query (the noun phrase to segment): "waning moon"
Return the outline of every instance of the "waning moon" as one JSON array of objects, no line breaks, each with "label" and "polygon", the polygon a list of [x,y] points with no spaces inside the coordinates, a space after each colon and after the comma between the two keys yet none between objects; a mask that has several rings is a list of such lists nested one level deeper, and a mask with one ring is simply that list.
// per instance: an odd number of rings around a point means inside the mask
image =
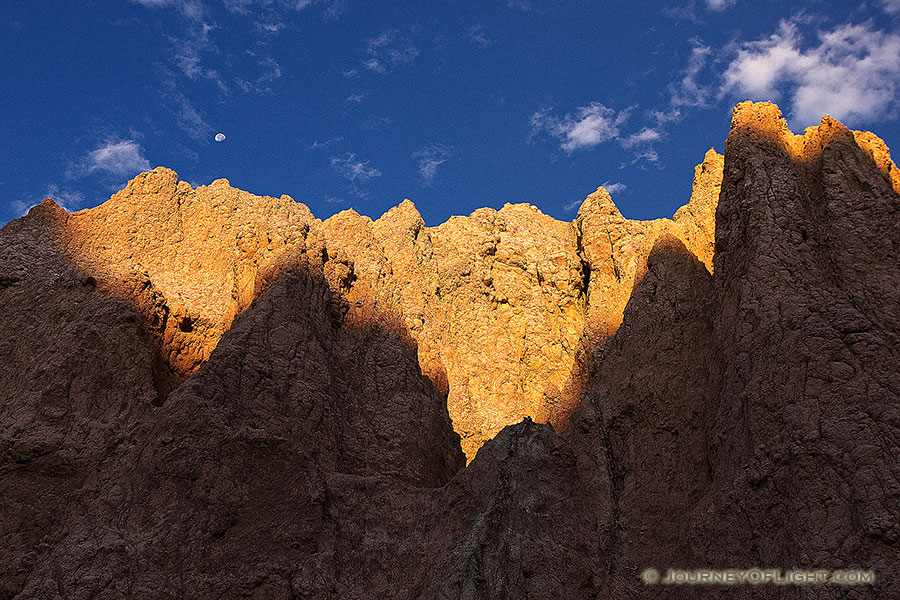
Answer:
[{"label": "waning moon", "polygon": [[214,138],[216,142],[221,142],[225,140],[226,138],[225,134],[220,132],[216,134]]}]

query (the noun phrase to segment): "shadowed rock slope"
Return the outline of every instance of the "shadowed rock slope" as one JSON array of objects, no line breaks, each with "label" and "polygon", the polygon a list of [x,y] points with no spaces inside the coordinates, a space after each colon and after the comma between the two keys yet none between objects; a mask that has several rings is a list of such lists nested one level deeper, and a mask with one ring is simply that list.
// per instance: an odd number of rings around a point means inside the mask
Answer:
[{"label": "shadowed rock slope", "polygon": [[[900,343],[900,227],[896,169],[877,137],[849,131],[831,118],[795,137],[774,105],[745,103],[736,108],[723,160],[712,153],[698,170],[693,200],[671,221],[637,223],[622,219],[604,191],[588,197],[573,225],[561,224],[524,205],[487,210],[428,229],[407,202],[375,222],[348,212],[320,224],[285,199],[249,200],[236,211],[286,211],[291,227],[242,220],[268,229],[246,257],[235,243],[241,229],[213,229],[226,265],[246,264],[213,310],[192,298],[190,277],[160,277],[155,259],[123,276],[85,261],[104,252],[76,219],[48,201],[0,231],[0,347],[9,359],[0,364],[0,537],[0,598],[694,598],[892,598],[900,595]],[[514,288],[538,276],[571,313],[542,322],[574,326],[572,355],[557,355],[563,372],[582,361],[584,392],[562,433],[527,418],[491,437],[480,403],[454,400],[454,369],[476,369],[488,351],[429,323],[441,306],[448,324],[473,333],[539,318],[543,305]],[[731,589],[643,585],[638,575],[646,567],[873,568],[877,583],[863,586],[738,586]],[[211,346],[190,372],[179,369],[172,349]],[[158,178],[205,203],[210,192],[185,188],[159,169],[129,184],[132,188]],[[222,334],[193,337],[179,325],[185,317],[220,325]],[[498,415],[526,415],[539,405],[497,397]],[[467,467],[460,438],[473,429],[487,438]],[[532,324],[517,336],[564,340],[569,333]],[[703,234],[703,211],[715,211],[715,254]],[[150,317],[167,305],[182,338]],[[547,354],[528,369],[555,368]],[[213,279],[200,260],[194,277]],[[193,243],[173,236],[170,247]]]}]

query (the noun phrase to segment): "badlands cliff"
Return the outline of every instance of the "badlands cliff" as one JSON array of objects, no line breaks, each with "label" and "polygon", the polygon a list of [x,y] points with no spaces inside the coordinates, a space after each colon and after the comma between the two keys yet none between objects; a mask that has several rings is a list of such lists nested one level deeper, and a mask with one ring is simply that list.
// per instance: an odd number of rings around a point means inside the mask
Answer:
[{"label": "badlands cliff", "polygon": [[485,208],[430,228],[407,200],[374,221],[349,209],[322,222],[289,197],[258,197],[233,188],[223,179],[195,190],[164,167],[142,174],[104,205],[66,216],[54,234],[57,245],[76,267],[93,278],[102,291],[129,303],[158,342],[176,381],[184,380],[205,362],[238,315],[301,256],[308,256],[323,274],[349,328],[364,329],[378,323],[416,345],[421,369],[447,399],[450,416],[470,460],[485,440],[527,416],[563,429],[587,384],[591,349],[617,330],[637,272],[657,239],[666,232],[676,235],[711,269],[715,210],[722,174],[722,157],[711,150],[697,169],[693,197],[673,218],[644,222],[624,219],[602,187],[584,201],[573,224],[555,220],[530,205],[507,205],[499,211]]},{"label": "badlands cliff", "polygon": [[194,189],[163,167],[140,175],[99,208],[68,214],[49,199],[0,231],[0,539],[0,598],[475,598],[718,597],[719,590],[644,585],[638,575],[647,566],[871,568],[878,582],[861,588],[748,586],[731,590],[735,598],[893,597],[900,594],[900,301],[900,178],[884,144],[872,134],[851,131],[829,117],[800,136],[790,132],[775,105],[743,103],[737,107],[723,157],[710,150],[696,170],[692,197],[671,219],[625,220],[602,187],[585,200],[572,224],[555,220],[529,205],[505,205],[428,227],[408,200],[374,221],[349,210],[321,222],[292,198],[257,197],[219,181]]}]

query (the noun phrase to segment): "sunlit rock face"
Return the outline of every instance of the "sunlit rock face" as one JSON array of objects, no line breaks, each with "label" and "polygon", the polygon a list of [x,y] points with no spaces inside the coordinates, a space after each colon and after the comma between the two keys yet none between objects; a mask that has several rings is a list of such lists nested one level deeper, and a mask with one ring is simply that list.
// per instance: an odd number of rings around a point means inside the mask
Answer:
[{"label": "sunlit rock face", "polygon": [[[585,387],[602,342],[617,331],[635,282],[654,243],[664,235],[674,235],[712,272],[716,211],[723,175],[723,157],[711,149],[696,169],[691,199],[670,219],[642,221],[624,219],[603,187],[586,198],[572,223],[558,221],[530,205],[507,205],[499,210],[485,208],[428,228],[411,202],[405,201],[374,221],[349,209],[322,222],[290,197],[260,197],[232,188],[225,179],[194,189],[165,168],[141,174],[104,205],[70,215],[59,239],[67,255],[106,291],[132,303],[158,341],[173,372],[182,379],[194,372],[208,357],[233,320],[301,252],[317,256],[332,290],[342,299],[346,322],[359,330],[377,323],[416,344],[420,366],[440,391],[447,394],[450,414],[468,459],[503,427],[527,417],[563,430]],[[870,133],[852,132],[828,116],[801,136],[791,133],[775,105],[742,103],[735,110],[732,136],[743,135],[774,145],[799,162],[815,161],[825,147],[841,139],[857,144],[897,186],[898,175],[884,143]]]},{"label": "sunlit rock face", "polygon": [[139,175],[101,207],[70,214],[58,239],[65,252],[83,271],[96,279],[104,291],[132,302],[158,340],[173,371],[183,379],[206,360],[236,315],[248,307],[255,296],[257,274],[293,247],[302,247],[315,220],[306,207],[285,196],[277,198],[255,196],[231,187],[224,178],[194,190],[171,170],[160,168]]},{"label": "sunlit rock face", "polygon": [[502,428],[527,416],[563,429],[588,381],[592,348],[616,331],[637,271],[656,239],[666,232],[680,237],[707,265],[711,265],[714,209],[721,177],[721,157],[711,150],[697,170],[692,200],[671,219],[643,222],[624,219],[602,187],[586,199],[573,223],[558,221],[530,205],[507,205],[499,210],[485,208],[428,228],[411,202],[405,201],[375,221],[349,210],[320,223],[305,206],[287,198],[260,197],[232,188],[225,179],[194,189],[163,167],[140,175],[104,205],[70,215],[57,240],[71,260],[106,292],[132,303],[158,341],[171,370],[183,380],[206,360],[234,319],[301,252],[316,256],[333,291],[341,296],[347,324],[360,329],[377,323],[416,343],[421,369],[447,397],[451,416],[468,458]]}]

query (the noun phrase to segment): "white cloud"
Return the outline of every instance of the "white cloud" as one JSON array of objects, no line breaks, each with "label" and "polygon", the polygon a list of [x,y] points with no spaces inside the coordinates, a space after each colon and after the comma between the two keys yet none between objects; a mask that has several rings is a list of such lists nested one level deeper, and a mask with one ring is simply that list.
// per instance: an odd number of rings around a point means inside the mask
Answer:
[{"label": "white cloud", "polygon": [[506,5],[510,8],[520,10],[524,12],[530,12],[532,11],[536,14],[546,14],[558,9],[559,3],[552,0],[507,0]]},{"label": "white cloud", "polygon": [[323,141],[315,140],[309,149],[321,149],[344,140],[344,135],[337,138],[329,139]]},{"label": "white cloud", "polygon": [[397,30],[388,30],[378,36],[367,41],[367,50],[368,58],[362,61],[363,66],[370,71],[381,73],[387,73],[392,67],[413,62],[419,54],[418,50],[409,40],[402,38]]},{"label": "white cloud", "polygon": [[474,44],[484,47],[491,45],[493,41],[486,37],[484,33],[484,29],[482,25],[472,25],[466,29],[465,33],[467,38]]},{"label": "white cloud", "polygon": [[256,0],[224,0],[225,8],[231,12],[239,14],[248,14],[251,8],[256,4]]},{"label": "white cloud", "polygon": [[607,191],[611,195],[625,191],[628,187],[626,185],[620,182],[611,183],[607,181],[602,184],[602,185]]},{"label": "white cloud", "polygon": [[205,79],[214,82],[222,92],[227,92],[228,88],[223,79],[217,71],[204,65],[201,53],[205,51],[216,50],[210,40],[210,33],[217,27],[205,20],[206,12],[204,6],[200,0],[130,0],[150,9],[166,7],[174,7],[187,21],[185,35],[181,36],[169,36],[172,48],[169,58],[185,76],[192,80]]},{"label": "white cloud", "polygon": [[665,111],[655,110],[650,111],[650,117],[655,121],[658,126],[662,126],[679,121],[682,117],[682,111],[678,108],[671,108]]},{"label": "white cloud", "polygon": [[698,80],[701,73],[704,69],[712,52],[710,47],[702,45],[695,41],[687,66],[680,79],[669,86],[672,107],[676,109],[680,106],[688,106],[701,107],[708,106],[712,93],[711,86],[701,84]]},{"label": "white cloud", "polygon": [[573,201],[568,203],[563,206],[564,210],[568,212],[574,210],[574,209],[579,207],[583,202],[583,200],[575,200]]},{"label": "white cloud", "polygon": [[272,92],[272,88],[268,84],[272,83],[283,75],[279,63],[271,57],[267,57],[257,63],[261,67],[260,74],[253,83],[241,77],[234,77],[232,81],[245,93],[253,92],[262,94]]},{"label": "white cloud", "polygon": [[266,22],[258,21],[254,23],[254,24],[257,29],[267,34],[276,34],[283,30],[286,26],[283,22],[277,21],[270,21]]},{"label": "white cloud", "polygon": [[358,196],[365,198],[366,194],[360,190],[359,185],[367,183],[374,178],[382,175],[381,171],[375,168],[370,166],[368,161],[359,160],[354,153],[347,152],[341,157],[331,157],[331,166],[340,176],[348,180],[354,193]]},{"label": "white cloud", "polygon": [[246,15],[255,13],[259,14],[266,13],[272,15],[280,9],[285,9],[299,12],[313,5],[325,5],[326,7],[323,14],[325,18],[334,19],[338,18],[345,10],[345,0],[224,0],[224,4],[227,10],[236,14]]},{"label": "white cloud", "polygon": [[15,214],[17,218],[25,216],[32,207],[37,205],[39,202],[35,201],[31,201],[27,202],[22,200],[13,200],[10,204],[13,214]]},{"label": "white cloud", "polygon": [[280,66],[273,58],[269,57],[259,62],[259,64],[262,68],[262,73],[257,80],[257,83],[261,85],[263,84],[270,83],[281,77],[282,73]]},{"label": "white cloud", "polygon": [[900,13],[900,0],[880,0],[879,3],[884,11],[890,14]]},{"label": "white cloud", "polygon": [[348,152],[342,157],[332,157],[331,162],[332,167],[343,177],[352,182],[366,182],[375,177],[381,176],[382,173],[377,169],[370,167],[368,161],[357,160],[356,155]]},{"label": "white cloud", "polygon": [[199,52],[209,48],[208,34],[212,27],[204,24],[202,32],[197,37],[185,39],[173,39],[174,51],[171,58],[184,75],[193,80],[198,79],[204,79],[214,82],[222,92],[227,92],[227,87],[217,70],[209,68],[204,65]]},{"label": "white cloud", "polygon": [[418,161],[418,169],[423,185],[430,186],[433,182],[437,172],[437,168],[449,160],[453,155],[452,149],[441,144],[431,144],[422,150],[413,154],[412,157]]},{"label": "white cloud", "polygon": [[647,149],[636,151],[634,155],[634,159],[628,165],[639,165],[643,168],[646,168],[649,164],[660,168],[660,159],[657,151],[652,148],[647,148]]},{"label": "white cloud", "polygon": [[94,150],[88,152],[82,161],[77,171],[84,174],[89,174],[97,172],[101,172],[120,177],[131,177],[143,171],[151,170],[150,163],[144,155],[140,144],[133,140],[119,140],[110,138]]},{"label": "white cloud", "polygon": [[346,0],[332,0],[328,7],[325,11],[324,16],[329,19],[337,20],[346,10]]},{"label": "white cloud", "polygon": [[369,92],[364,90],[360,92],[352,93],[346,98],[345,102],[358,104],[362,102],[362,100],[366,98]]},{"label": "white cloud", "polygon": [[722,11],[727,7],[735,3],[736,0],[706,0],[707,7],[711,10],[716,11]]},{"label": "white cloud", "polygon": [[[610,195],[622,192],[628,187],[624,184],[619,182],[613,183],[607,182],[602,183],[602,187],[604,187]],[[584,200],[576,200],[573,201],[564,205],[563,209],[568,212],[570,212],[580,207]]]},{"label": "white cloud", "polygon": [[212,128],[198,112],[190,102],[184,95],[179,94],[174,98],[177,105],[175,112],[176,117],[179,127],[190,136],[196,139],[200,139],[208,137],[212,133]]},{"label": "white cloud", "polygon": [[380,73],[386,73],[387,69],[382,65],[380,60],[374,57],[368,59],[363,62],[363,64],[368,70]]},{"label": "white cloud", "polygon": [[544,131],[560,140],[562,149],[570,153],[578,149],[589,148],[604,142],[618,138],[620,134],[619,128],[628,118],[631,110],[617,112],[597,102],[592,102],[561,118],[550,115],[550,109],[536,112],[531,119],[532,135]]},{"label": "white cloud", "polygon": [[631,148],[637,146],[649,144],[660,140],[662,135],[658,129],[648,127],[644,127],[643,129],[620,140],[621,145],[626,148]]},{"label": "white cloud", "polygon": [[249,14],[253,8],[257,6],[262,9],[266,9],[278,6],[299,11],[315,3],[314,0],[281,0],[277,2],[273,0],[224,0],[224,4],[227,10],[240,14]]},{"label": "white cloud", "polygon": [[57,184],[51,184],[47,186],[44,196],[52,199],[59,205],[69,212],[78,209],[84,204],[85,200],[84,196],[81,192],[61,189]]},{"label": "white cloud", "polygon": [[175,7],[183,16],[195,21],[201,21],[204,15],[204,9],[202,3],[198,0],[130,0],[134,3],[153,9],[167,7]]},{"label": "white cloud", "polygon": [[722,90],[723,95],[748,97],[755,100],[778,100],[786,97],[789,113],[799,127],[817,123],[822,115],[827,113],[849,124],[875,120],[897,109],[900,90],[900,33],[874,30],[869,22],[859,25],[843,24],[830,31],[818,31],[818,45],[803,48],[803,37],[794,21],[782,21],[777,32],[765,39],[743,44],[725,72]]}]

